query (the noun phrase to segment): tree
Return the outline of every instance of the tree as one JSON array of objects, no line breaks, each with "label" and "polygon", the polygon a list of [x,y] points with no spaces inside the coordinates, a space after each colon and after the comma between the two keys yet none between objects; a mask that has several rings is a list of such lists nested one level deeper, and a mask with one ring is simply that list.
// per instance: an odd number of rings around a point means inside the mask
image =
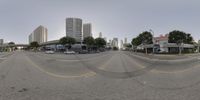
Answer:
[{"label": "tree", "polygon": [[172,43],[176,43],[179,47],[179,54],[183,53],[182,52],[182,45],[183,43],[188,44],[193,44],[194,43],[193,41],[193,37],[190,35],[192,34],[188,34],[182,31],[175,30],[169,33],[169,41],[167,42]]},{"label": "tree", "polygon": [[76,42],[76,40],[74,38],[70,37],[66,36],[68,37],[62,37],[59,41],[59,43],[65,46],[68,45],[68,49],[70,49],[72,44],[75,44]]},{"label": "tree", "polygon": [[35,52],[39,46],[38,42],[35,41],[30,43],[30,47],[34,49]]},{"label": "tree", "polygon": [[95,45],[100,48],[100,47],[104,47],[106,45],[106,41],[102,38],[96,38],[95,41]]},{"label": "tree", "polygon": [[11,45],[15,45],[15,43],[14,42],[10,42],[7,44]]},{"label": "tree", "polygon": [[85,40],[83,42],[89,46],[91,46],[95,44],[95,41],[93,37],[90,36],[83,39]]},{"label": "tree", "polygon": [[193,36],[192,38],[191,34],[188,34],[182,31],[175,30],[169,33],[169,43],[175,43],[180,44],[180,42],[183,43],[189,44],[193,44]]},{"label": "tree", "polygon": [[117,47],[113,47],[113,51],[114,49],[115,51],[119,49]]},{"label": "tree", "polygon": [[153,35],[150,33],[152,32],[144,31],[146,32],[142,32],[139,36],[138,39],[139,37],[139,42],[143,43],[144,44],[152,44],[154,42],[152,41]]},{"label": "tree", "polygon": [[83,44],[84,42],[88,47],[89,50],[91,50],[93,45],[95,44],[95,41],[93,37],[89,36],[89,37],[84,38]]},{"label": "tree", "polygon": [[141,43],[138,38],[133,38],[131,42],[132,45],[137,46],[141,44]]},{"label": "tree", "polygon": [[145,31],[141,33],[135,38],[133,38],[131,43],[133,44],[131,45],[137,46],[141,44],[152,44],[153,43],[152,39],[153,37],[151,33],[152,32]]},{"label": "tree", "polygon": [[128,44],[124,44],[124,47],[129,48],[133,47],[132,46],[129,42]]},{"label": "tree", "polygon": [[37,49],[39,46],[38,42],[35,41],[30,43],[30,47]]}]

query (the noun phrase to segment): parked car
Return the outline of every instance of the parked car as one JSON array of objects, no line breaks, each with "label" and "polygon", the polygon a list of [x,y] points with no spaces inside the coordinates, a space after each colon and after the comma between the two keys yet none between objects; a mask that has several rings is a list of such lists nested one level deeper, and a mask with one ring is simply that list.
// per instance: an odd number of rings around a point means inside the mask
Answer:
[{"label": "parked car", "polygon": [[77,53],[81,54],[87,54],[88,52],[88,50],[82,50]]},{"label": "parked car", "polygon": [[44,52],[47,54],[52,54],[56,53],[52,50],[48,50]]},{"label": "parked car", "polygon": [[64,54],[75,54],[77,52],[73,51],[65,51]]}]

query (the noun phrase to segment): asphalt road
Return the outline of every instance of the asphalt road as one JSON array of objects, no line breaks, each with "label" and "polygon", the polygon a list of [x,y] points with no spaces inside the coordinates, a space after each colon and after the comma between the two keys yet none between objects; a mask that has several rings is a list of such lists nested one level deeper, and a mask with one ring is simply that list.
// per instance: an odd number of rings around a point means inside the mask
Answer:
[{"label": "asphalt road", "polygon": [[147,57],[129,52],[121,51],[114,51],[95,54],[66,55],[62,54],[49,54],[19,51],[11,53],[0,53],[0,100],[199,100],[200,96],[200,56],[183,56],[179,59],[171,59],[175,57],[164,59],[165,58],[160,59],[157,56],[151,55]]}]

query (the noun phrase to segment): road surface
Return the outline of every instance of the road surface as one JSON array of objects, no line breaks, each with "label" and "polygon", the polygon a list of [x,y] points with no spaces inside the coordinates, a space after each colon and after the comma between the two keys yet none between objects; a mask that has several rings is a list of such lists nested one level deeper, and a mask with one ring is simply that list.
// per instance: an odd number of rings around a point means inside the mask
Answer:
[{"label": "road surface", "polygon": [[192,56],[182,57],[179,59],[161,59],[152,55],[147,57],[124,51],[113,51],[94,54],[67,55],[63,54],[45,54],[40,52],[36,53],[32,52],[17,51],[10,53],[0,53],[0,100],[199,100],[200,96],[200,56]]}]

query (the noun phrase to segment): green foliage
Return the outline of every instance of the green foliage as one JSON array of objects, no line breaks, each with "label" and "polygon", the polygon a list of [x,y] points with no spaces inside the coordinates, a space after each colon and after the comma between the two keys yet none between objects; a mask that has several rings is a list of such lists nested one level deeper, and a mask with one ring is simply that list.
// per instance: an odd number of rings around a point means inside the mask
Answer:
[{"label": "green foliage", "polygon": [[14,42],[10,42],[7,44],[11,45],[15,45],[15,43]]},{"label": "green foliage", "polygon": [[141,44],[142,43],[139,39],[138,37],[134,38],[133,38],[131,42],[133,44],[131,45],[137,46]]},{"label": "green foliage", "polygon": [[65,44],[71,45],[76,43],[76,40],[74,38],[70,37],[66,36],[68,37],[62,37],[59,41],[60,44],[65,45],[67,45]]},{"label": "green foliage", "polygon": [[192,38],[191,34],[188,34],[182,31],[175,30],[169,33],[169,43],[180,43],[193,44],[193,36]]},{"label": "green foliage", "polygon": [[98,47],[104,47],[106,45],[106,41],[102,38],[96,38],[95,41],[95,45]]},{"label": "green foliage", "polygon": [[95,44],[95,41],[93,37],[88,37],[84,38],[84,41],[83,42],[89,46],[91,46]]},{"label": "green foliage", "polygon": [[38,48],[39,46],[38,42],[35,41],[30,43],[30,47],[34,48]]},{"label": "green foliage", "polygon": [[124,44],[124,47],[129,48],[133,47],[132,46],[129,42],[128,44]]},{"label": "green foliage", "polygon": [[152,39],[153,37],[151,33],[151,32],[146,31],[141,33],[140,32],[139,36],[138,36],[135,38],[133,38],[131,43],[133,44],[131,45],[137,46],[143,43],[144,44],[152,44],[153,43]]},{"label": "green foliage", "polygon": [[118,50],[118,48],[117,47],[113,47],[113,50]]}]

